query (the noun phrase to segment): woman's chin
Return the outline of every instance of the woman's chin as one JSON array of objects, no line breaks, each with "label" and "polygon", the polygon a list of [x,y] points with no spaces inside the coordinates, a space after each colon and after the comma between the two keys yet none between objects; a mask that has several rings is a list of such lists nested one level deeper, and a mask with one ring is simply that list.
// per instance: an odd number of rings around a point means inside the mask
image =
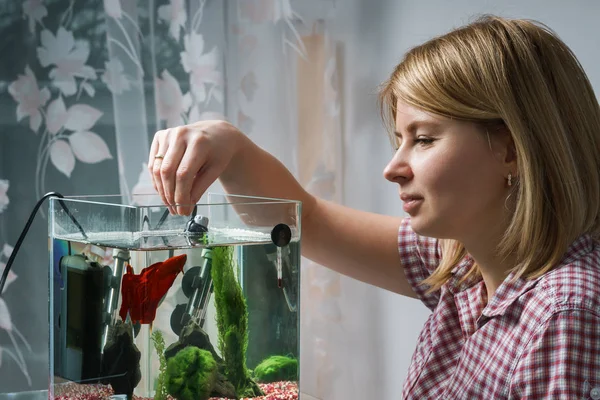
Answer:
[{"label": "woman's chin", "polygon": [[410,222],[412,230],[417,234],[421,236],[430,237],[440,237],[439,226],[432,221],[423,217],[422,215],[412,216]]}]

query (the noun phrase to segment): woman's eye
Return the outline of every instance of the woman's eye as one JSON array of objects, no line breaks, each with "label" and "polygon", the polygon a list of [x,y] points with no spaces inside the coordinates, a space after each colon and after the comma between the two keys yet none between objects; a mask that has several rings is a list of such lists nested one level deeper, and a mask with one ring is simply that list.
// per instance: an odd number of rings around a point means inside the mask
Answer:
[{"label": "woman's eye", "polygon": [[434,139],[426,138],[419,138],[415,139],[415,142],[421,145],[429,145],[433,143]]}]

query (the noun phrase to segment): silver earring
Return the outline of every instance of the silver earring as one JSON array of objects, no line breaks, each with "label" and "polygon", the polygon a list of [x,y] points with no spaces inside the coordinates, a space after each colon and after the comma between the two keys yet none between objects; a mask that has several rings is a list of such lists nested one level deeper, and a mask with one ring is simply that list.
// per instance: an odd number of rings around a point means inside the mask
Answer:
[{"label": "silver earring", "polygon": [[512,175],[509,171],[508,176],[507,181],[508,179],[508,185],[509,187],[512,186]]}]

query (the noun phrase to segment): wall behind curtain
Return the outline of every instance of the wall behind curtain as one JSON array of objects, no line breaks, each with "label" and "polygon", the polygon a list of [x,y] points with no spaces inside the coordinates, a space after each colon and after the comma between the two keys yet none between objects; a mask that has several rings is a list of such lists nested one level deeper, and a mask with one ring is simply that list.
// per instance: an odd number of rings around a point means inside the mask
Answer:
[{"label": "wall behind curtain", "polygon": [[[331,1],[249,0],[158,0],[154,1],[112,0],[78,2],[67,0],[28,1],[20,2],[4,1],[0,13],[0,51],[8,57],[0,65],[0,272],[3,268],[37,199],[47,191],[58,191],[65,195],[121,194],[125,203],[131,203],[131,194],[153,191],[145,165],[150,141],[155,131],[204,119],[226,118],[252,137],[254,141],[278,157],[313,193],[339,202],[341,190],[341,132],[335,45],[328,32],[335,10]],[[0,393],[47,388],[48,299],[47,220],[43,206],[18,254],[0,303]],[[323,372],[317,365],[331,366],[323,361],[331,338],[323,327],[327,316],[319,314],[319,302],[329,299],[330,306],[335,307],[337,276],[316,265],[308,264],[302,273],[304,303],[303,326],[322,329],[303,336],[302,350],[313,363],[304,363],[302,375],[313,395],[323,388],[316,378]],[[298,88],[313,88],[313,95]],[[223,190],[215,183],[211,191]]]}]

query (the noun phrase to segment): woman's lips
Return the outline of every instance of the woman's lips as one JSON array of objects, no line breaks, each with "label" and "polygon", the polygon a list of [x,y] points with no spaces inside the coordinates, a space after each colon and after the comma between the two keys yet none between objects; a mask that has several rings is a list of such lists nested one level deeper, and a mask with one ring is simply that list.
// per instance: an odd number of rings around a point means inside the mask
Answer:
[{"label": "woman's lips", "polygon": [[404,201],[403,210],[408,213],[410,214],[415,212],[421,204],[423,200],[422,198],[410,198]]}]

